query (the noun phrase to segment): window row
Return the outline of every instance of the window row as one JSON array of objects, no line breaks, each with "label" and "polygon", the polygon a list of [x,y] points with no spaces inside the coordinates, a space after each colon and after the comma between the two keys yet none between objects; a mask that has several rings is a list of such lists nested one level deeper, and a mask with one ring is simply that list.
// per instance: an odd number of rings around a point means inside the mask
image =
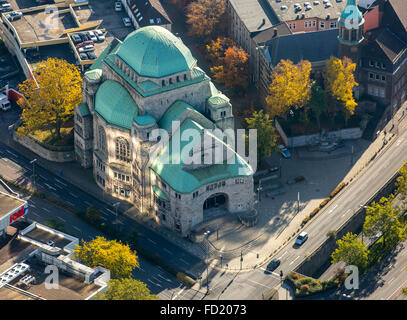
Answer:
[{"label": "window row", "polygon": [[384,82],[386,81],[386,77],[385,75],[381,75],[373,73],[369,73],[369,80],[383,81]]},{"label": "window row", "polygon": [[166,80],[162,80],[162,87],[164,87],[168,85],[173,85],[171,84],[177,83],[183,81],[187,81],[188,79],[187,74],[185,74],[182,76],[178,75],[174,78],[170,78],[169,77],[168,82]]},{"label": "window row", "polygon": [[224,187],[226,184],[225,180],[220,182],[211,184],[207,186],[206,187],[206,191],[210,191],[218,188]]},{"label": "window row", "polygon": [[371,60],[369,60],[369,66],[372,67],[380,68],[384,70],[386,69],[386,65],[385,63]]},{"label": "window row", "polygon": [[114,172],[114,178],[118,179],[122,181],[129,182],[130,180],[130,176],[126,175],[116,172]]},{"label": "window row", "polygon": [[105,187],[105,180],[97,174],[96,177],[98,182],[104,187]]},{"label": "window row", "polygon": [[96,164],[100,171],[105,172],[105,165],[98,159],[96,159]]},{"label": "window row", "polygon": [[385,89],[383,88],[376,87],[368,85],[368,94],[372,96],[383,98],[385,98]]},{"label": "window row", "polygon": [[245,179],[241,178],[237,178],[239,179],[235,179],[235,184],[244,184],[245,183]]},{"label": "window row", "polygon": [[124,188],[119,188],[119,187],[115,185],[114,188],[114,193],[124,197],[129,198],[130,196],[130,190],[122,189]]}]

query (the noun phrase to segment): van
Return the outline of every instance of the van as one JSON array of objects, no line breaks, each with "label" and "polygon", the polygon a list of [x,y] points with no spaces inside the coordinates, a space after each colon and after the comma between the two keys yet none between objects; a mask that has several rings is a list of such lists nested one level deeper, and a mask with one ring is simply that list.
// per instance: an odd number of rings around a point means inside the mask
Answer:
[{"label": "van", "polygon": [[3,94],[0,94],[0,108],[2,111],[6,111],[12,108],[11,107],[10,101],[9,101],[7,96]]}]

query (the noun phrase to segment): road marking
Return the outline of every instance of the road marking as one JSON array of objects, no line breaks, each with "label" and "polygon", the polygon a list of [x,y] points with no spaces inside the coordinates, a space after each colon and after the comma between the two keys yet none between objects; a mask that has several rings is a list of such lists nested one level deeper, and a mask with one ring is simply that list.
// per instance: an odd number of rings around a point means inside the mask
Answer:
[{"label": "road marking", "polygon": [[348,214],[351,210],[352,209],[348,209],[342,216],[343,217]]},{"label": "road marking", "polygon": [[278,258],[276,259],[281,260],[287,253],[287,251],[286,251]]},{"label": "road marking", "polygon": [[400,289],[404,287],[406,285],[407,281],[405,282],[400,286],[397,288],[397,290],[392,293],[387,299],[388,300],[392,298],[393,298],[394,295],[399,292],[401,295]]},{"label": "road marking", "polygon": [[6,152],[7,152],[17,158],[18,158],[18,155],[15,154],[7,149],[6,148]]},{"label": "road marking", "polygon": [[47,181],[48,181],[48,179],[41,175],[39,175],[41,178]]},{"label": "road marking", "polygon": [[44,183],[47,187],[51,189],[56,191],[56,189],[48,184],[46,183]]},{"label": "road marking", "polygon": [[100,211],[102,215],[109,216],[109,214],[103,211]]},{"label": "road marking", "polygon": [[108,220],[105,218],[105,217],[101,216],[101,220],[102,219],[106,221]]},{"label": "road marking", "polygon": [[38,217],[41,217],[39,215],[31,211],[30,210],[30,214],[32,214]]},{"label": "road marking", "polygon": [[156,244],[154,245],[158,244],[149,238],[146,239],[148,240],[154,244]]},{"label": "road marking", "polygon": [[338,204],[335,204],[329,211],[329,213],[333,212],[338,206]]},{"label": "road marking", "polygon": [[74,204],[68,201],[64,201],[69,204],[73,207],[76,206]]},{"label": "road marking", "polygon": [[154,283],[151,279],[147,279],[147,280],[157,286],[162,287],[160,284],[156,283]]},{"label": "road marking", "polygon": [[91,206],[91,204],[89,202],[85,201],[83,202],[89,206]]},{"label": "road marking", "polygon": [[67,186],[67,184],[63,183],[63,182],[56,178],[55,179],[56,181],[61,184],[65,186]]},{"label": "road marking", "polygon": [[42,208],[42,209],[48,212],[51,212],[49,210],[43,207]]},{"label": "road marking", "polygon": [[270,289],[272,288],[263,284],[250,279],[246,279],[249,281],[258,285],[260,285],[269,289]]},{"label": "road marking", "polygon": [[293,264],[299,257],[300,259],[300,256],[298,256],[292,261],[291,261],[289,265]]},{"label": "road marking", "polygon": [[270,272],[272,271],[265,269],[267,268],[262,267],[258,268],[268,273],[269,274],[270,274],[280,277],[280,275],[274,272]]},{"label": "road marking", "polygon": [[111,210],[107,208],[105,209],[107,210],[113,214],[117,214]]},{"label": "road marking", "polygon": [[31,207],[36,208],[36,207],[33,203],[29,203],[29,207]]},{"label": "road marking", "polygon": [[172,252],[165,248],[163,248],[163,250],[172,255]]},{"label": "road marking", "polygon": [[60,217],[57,217],[64,222],[66,222],[66,220]]},{"label": "road marking", "polygon": [[182,289],[171,299],[174,300],[175,300],[178,295],[182,293],[185,289],[185,287],[181,287]]},{"label": "road marking", "polygon": [[79,197],[74,194],[70,192],[69,193],[70,195],[76,198],[77,198]]},{"label": "road marking", "polygon": [[173,282],[171,280],[167,278],[162,276],[161,274],[157,274],[157,276],[169,282]]},{"label": "road marking", "polygon": [[189,263],[183,259],[181,257],[179,260],[184,263],[188,265],[189,265]]},{"label": "road marking", "polygon": [[81,230],[75,226],[72,226],[73,228],[80,232],[81,232]]},{"label": "road marking", "polygon": [[397,140],[396,145],[397,146],[399,146],[404,139],[405,138],[401,138]]}]

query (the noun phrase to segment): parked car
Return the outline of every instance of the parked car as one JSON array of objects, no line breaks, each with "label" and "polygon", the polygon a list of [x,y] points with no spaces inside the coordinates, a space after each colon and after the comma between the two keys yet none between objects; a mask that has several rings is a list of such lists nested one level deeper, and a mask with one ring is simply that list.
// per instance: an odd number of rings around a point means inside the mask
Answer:
[{"label": "parked car", "polygon": [[87,45],[92,45],[95,43],[91,40],[87,40],[87,41],[82,42],[76,45],[77,48],[79,48],[83,47]]},{"label": "parked car", "polygon": [[0,12],[8,12],[13,11],[13,10],[10,4],[8,3],[4,4],[2,4],[0,8]]},{"label": "parked car", "polygon": [[93,51],[89,51],[88,53],[87,51],[87,55],[90,60],[92,60],[96,59],[96,55]]},{"label": "parked car", "polygon": [[296,238],[295,243],[296,245],[300,246],[308,239],[308,235],[307,232],[303,231],[305,232],[303,232]]},{"label": "parked car", "polygon": [[54,241],[50,240],[46,242],[46,244],[52,247],[56,246],[55,245]]},{"label": "parked car", "polygon": [[98,40],[95,34],[93,33],[95,32],[89,31],[88,30],[87,36],[88,34],[88,38],[94,42],[97,42]]},{"label": "parked car", "polygon": [[115,11],[121,11],[122,9],[122,3],[120,2],[115,2]]},{"label": "parked car", "polygon": [[77,34],[72,34],[72,39],[75,44],[79,44],[78,43],[82,42],[82,38]]},{"label": "parked car", "polygon": [[280,152],[284,158],[288,158],[287,159],[291,157],[291,155],[289,151],[284,145],[281,145],[279,146]]},{"label": "parked car", "polygon": [[89,40],[86,34],[87,33],[81,32],[77,34],[81,37],[82,41],[86,41]]},{"label": "parked car", "polygon": [[79,52],[79,56],[81,60],[88,60],[88,55],[84,52],[80,53]]},{"label": "parked car", "polygon": [[124,17],[123,20],[123,22],[126,27],[130,27],[131,26],[131,22],[130,18],[126,17]]},{"label": "parked car", "polygon": [[21,13],[23,12],[17,11],[13,11],[15,12],[11,12],[11,13],[6,15],[6,17],[9,21],[13,21],[21,18],[23,14]]},{"label": "parked car", "polygon": [[93,51],[95,50],[94,46],[90,45],[86,45],[86,46],[79,48],[78,51],[79,53]]},{"label": "parked car", "polygon": [[274,259],[267,265],[266,269],[269,271],[274,271],[280,264],[281,263],[280,260],[276,259]]},{"label": "parked car", "polygon": [[105,36],[103,32],[100,30],[95,30],[94,32],[98,40],[98,41],[103,42],[105,40]]},{"label": "parked car", "polygon": [[8,3],[7,0],[0,0],[0,5],[7,4]]}]

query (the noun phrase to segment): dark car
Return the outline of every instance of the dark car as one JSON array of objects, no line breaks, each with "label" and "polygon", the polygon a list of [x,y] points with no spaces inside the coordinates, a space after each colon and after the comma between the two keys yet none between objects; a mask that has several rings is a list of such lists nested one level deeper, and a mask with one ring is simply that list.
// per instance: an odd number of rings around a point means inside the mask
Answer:
[{"label": "dark car", "polygon": [[79,43],[83,40],[82,39],[78,34],[73,34],[72,36],[72,40],[73,40],[75,44]]},{"label": "dark car", "polygon": [[96,54],[94,52],[90,51],[91,52],[87,52],[87,54],[88,58],[92,60],[96,59]]},{"label": "dark car", "polygon": [[88,60],[88,56],[84,51],[83,53],[79,53],[80,59],[83,60]]},{"label": "dark car", "polygon": [[280,264],[280,260],[276,259],[274,259],[267,265],[266,269],[269,271],[274,271]]},{"label": "dark car", "polygon": [[86,41],[89,40],[86,34],[87,33],[81,32],[77,34],[81,37],[82,41]]},{"label": "dark car", "polygon": [[7,0],[0,0],[0,5],[7,4],[8,3]]}]

